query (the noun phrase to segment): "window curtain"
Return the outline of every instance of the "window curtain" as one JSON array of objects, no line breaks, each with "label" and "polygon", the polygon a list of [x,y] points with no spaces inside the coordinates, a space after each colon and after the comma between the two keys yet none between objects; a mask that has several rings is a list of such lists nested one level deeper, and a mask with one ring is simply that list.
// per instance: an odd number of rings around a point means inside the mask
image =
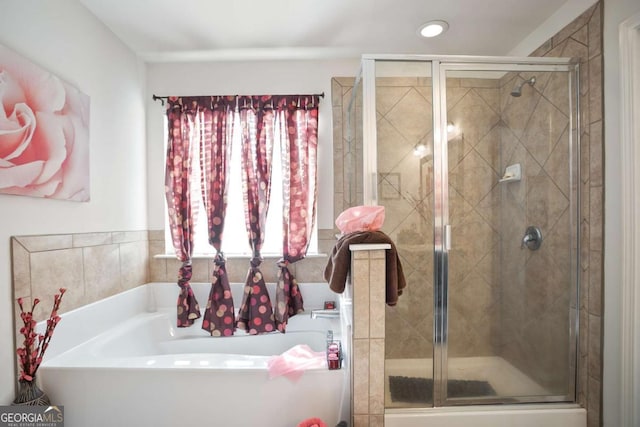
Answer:
[{"label": "window curtain", "polygon": [[212,283],[201,328],[207,331],[213,336],[228,336],[233,335],[235,328],[235,320],[234,305],[225,264],[225,258],[221,250],[227,199],[228,166],[230,157],[233,116],[233,111],[230,107],[227,99],[219,97],[207,97],[209,101],[209,108],[203,108],[199,114],[200,157],[202,176],[202,196],[207,215],[208,234],[209,242],[217,252],[213,262],[213,272]]},{"label": "window curtain", "polygon": [[177,256],[182,263],[178,273],[178,285],[180,289],[177,304],[177,327],[189,327],[201,316],[198,303],[190,285],[192,274],[191,258],[193,243],[194,224],[196,219],[197,211],[192,202],[190,179],[192,168],[192,141],[191,137],[192,123],[187,114],[182,111],[182,106],[170,99],[167,110],[168,126],[168,143],[166,160],[165,183],[165,194],[167,203],[169,222],[173,245]]},{"label": "window curtain", "polygon": [[261,250],[264,239],[266,219],[270,200],[271,172],[274,138],[274,98],[267,97],[238,97],[242,138],[242,170],[245,222],[247,232],[252,253],[242,301],[238,316],[237,327],[251,334],[267,333],[276,330],[272,305],[260,267],[262,261]]},{"label": "window curtain", "polygon": [[[285,96],[170,97],[167,112],[169,127],[166,176],[166,194],[172,238],[177,256],[183,263],[179,271],[178,327],[190,326],[201,315],[190,285],[194,225],[197,216],[195,198],[190,183],[194,175],[192,166],[199,152],[203,200],[207,214],[209,241],[216,251],[211,288],[202,327],[216,337],[232,335],[235,326],[253,335],[278,330],[284,332],[289,317],[303,311],[303,299],[296,281],[288,266],[305,258],[316,216],[318,95]],[[243,193],[246,229],[252,253],[241,306],[236,320],[225,264],[225,258],[221,251],[225,212],[231,137],[234,131],[240,131],[242,144],[241,151]],[[260,268],[271,186],[271,170],[276,133],[279,133],[283,181],[283,257],[278,263],[279,269],[275,315]],[[238,110],[241,129],[234,129],[234,115]]]},{"label": "window curtain", "polygon": [[310,241],[316,214],[317,182],[317,148],[318,106],[319,98],[315,96],[303,96],[290,100],[281,112],[283,118],[280,122],[282,127],[281,136],[281,155],[283,183],[283,256],[279,263],[278,283],[276,287],[276,307],[275,318],[277,329],[284,333],[289,317],[304,311],[303,300],[297,281],[287,266],[305,258]]}]

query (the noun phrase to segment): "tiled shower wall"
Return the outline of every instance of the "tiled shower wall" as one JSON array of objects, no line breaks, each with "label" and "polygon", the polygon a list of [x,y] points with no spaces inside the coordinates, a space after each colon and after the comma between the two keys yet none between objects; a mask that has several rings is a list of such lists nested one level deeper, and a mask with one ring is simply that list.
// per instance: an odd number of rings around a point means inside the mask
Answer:
[{"label": "tiled shower wall", "polygon": [[[581,186],[580,247],[580,301],[581,318],[577,399],[588,410],[588,426],[601,425],[601,383],[602,245],[603,151],[602,128],[602,73],[601,37],[602,7],[600,1],[535,51],[532,56],[566,57],[571,56],[579,58],[581,63],[580,93],[581,97],[581,135],[580,182]],[[520,154],[524,163],[535,158],[538,166],[527,193],[519,195],[523,202],[529,196],[533,206],[545,205],[545,209],[530,212],[529,220],[536,220],[551,226],[549,239],[545,243],[563,255],[549,263],[541,256],[531,262],[530,269],[538,265],[540,272],[553,265],[552,279],[566,282],[564,267],[569,248],[559,246],[566,236],[554,235],[554,227],[559,227],[567,221],[566,200],[568,182],[557,174],[557,163],[565,160],[566,152],[554,151],[555,145],[545,154],[541,146],[524,151],[516,144],[519,151],[492,153],[480,145],[474,147],[475,152],[470,159],[481,165],[480,159],[491,167],[496,174],[501,174],[505,165],[495,163],[504,156],[503,163],[515,161]],[[354,82],[354,78],[334,78],[332,93],[334,115],[334,183],[336,215],[347,207],[362,203],[362,162],[361,103],[354,109],[355,117],[350,118],[356,126],[350,126],[348,112]],[[412,291],[413,282],[409,279],[409,287],[396,308],[387,311],[387,324],[391,326],[399,319],[427,323],[431,321],[429,311],[432,292],[426,279]],[[536,349],[529,348],[530,353],[504,345],[513,337],[508,329],[503,336],[494,337],[486,351],[505,351],[512,362],[526,369],[549,369],[552,373],[556,367],[552,367],[546,359],[536,360]],[[385,118],[385,102],[398,103],[398,86],[404,86],[401,96],[409,95],[423,105],[423,111],[430,99],[425,84],[403,82],[399,80],[385,88],[378,87],[378,95],[387,100],[377,102],[378,120]],[[490,307],[499,295],[508,304],[509,292],[494,288],[503,281],[493,279],[497,273],[506,282],[517,272],[499,268],[487,260],[471,266],[465,261],[463,268],[476,268],[479,272],[470,276],[482,278],[487,284],[493,283],[493,289],[480,294]],[[407,222],[405,229],[413,229],[419,232],[402,235],[398,229],[394,236],[399,248],[416,236],[414,243],[430,238],[421,227],[421,218],[411,213],[396,219],[394,210],[395,222]],[[476,83],[473,91],[500,116],[511,108],[505,103],[510,99]],[[549,347],[558,337],[548,339],[539,332],[566,328],[566,320],[551,317],[551,319],[541,316],[540,321],[516,327],[529,327]],[[565,307],[574,305],[567,295],[550,286],[534,288],[539,295],[530,295],[540,303],[545,301]],[[410,329],[412,337],[403,336],[402,341],[410,341],[413,349],[422,347],[417,353],[428,353],[430,337]],[[539,108],[552,106],[560,93],[551,93],[556,82],[543,78],[536,91],[549,90]],[[421,211],[420,216],[429,222],[430,206],[410,199],[415,205],[412,211]],[[498,201],[503,197],[515,197],[519,191],[505,191],[503,186],[488,200]],[[503,316],[510,321],[517,321],[507,310],[493,310],[488,319],[498,320]],[[511,90],[514,76],[509,74],[498,85],[498,91]],[[400,183],[404,189],[405,177],[401,174],[387,179],[385,191],[394,189],[387,184]],[[464,186],[453,182],[452,209],[455,209],[457,193],[465,193]],[[411,310],[409,300],[415,298],[422,302],[419,314]],[[522,111],[527,124],[541,98],[538,92],[536,101],[528,113]],[[501,140],[503,131],[509,132],[509,117],[500,117]],[[497,218],[480,214],[481,219],[476,218],[477,222],[486,221],[489,225]],[[542,382],[553,387],[552,375],[537,378]],[[429,174],[428,165],[421,165],[424,173],[422,180],[427,187],[432,183],[423,181]],[[387,357],[394,357],[397,349],[387,347]],[[392,327],[393,334],[403,334],[406,329]],[[518,231],[518,246],[523,231],[520,224]],[[403,255],[403,262],[410,264],[409,255]],[[430,255],[423,251],[419,256],[430,259]],[[430,271],[418,273],[430,278]],[[460,209],[465,209],[465,203],[457,203]],[[482,173],[491,173],[489,169],[481,168]],[[558,197],[550,201],[550,195],[555,193]],[[500,211],[498,217],[508,214]],[[393,141],[397,148],[399,139]],[[407,195],[400,191],[400,198]],[[518,267],[524,263],[512,263]],[[420,266],[425,270],[431,266]],[[386,195],[393,196],[393,190]]]},{"label": "tiled shower wall", "polygon": [[[499,188],[501,198],[501,272],[500,276],[502,331],[500,355],[554,395],[564,395],[568,393],[570,355],[568,346],[571,314],[575,315],[575,291],[572,280],[571,253],[572,245],[570,229],[577,224],[570,207],[571,188],[569,172],[570,135],[578,135],[570,126],[572,114],[569,101],[569,75],[565,72],[547,73],[509,73],[500,80],[501,148],[502,168],[512,164],[521,164],[523,177],[520,181],[502,184]],[[527,226],[537,226],[541,231],[544,240],[538,251],[526,250],[520,246]],[[521,97],[510,96],[511,89],[535,75],[535,84],[522,86]],[[570,46],[575,50],[559,56],[579,56],[578,47]]]},{"label": "tiled shower wall", "polygon": [[499,307],[501,303],[501,293],[499,275],[499,258],[501,218],[501,186],[498,182],[504,170],[500,162],[499,148],[501,144],[499,107],[500,94],[498,81],[494,79],[466,78],[448,78],[446,91],[447,117],[456,127],[448,142],[449,198],[449,219],[454,237],[452,250],[449,251],[449,357],[486,356],[499,355],[499,346],[501,339],[501,321]]},{"label": "tiled shower wall", "polygon": [[386,327],[387,333],[386,358],[430,358],[432,353],[432,312],[433,276],[432,263],[424,261],[433,258],[432,187],[424,182],[432,173],[432,155],[421,159],[413,155],[413,147],[419,142],[425,142],[429,147],[431,138],[431,121],[423,119],[431,116],[431,79],[411,78],[382,78],[376,79],[376,102],[378,138],[378,183],[380,204],[385,206],[385,221],[382,230],[394,240],[402,263],[408,286],[395,307],[386,308]]},{"label": "tiled shower wall", "polygon": [[580,164],[581,204],[580,227],[580,323],[578,373],[578,401],[588,409],[588,427],[601,426],[602,386],[602,349],[603,231],[603,159],[604,147],[602,123],[603,114],[602,37],[602,0],[598,2],[537,49],[531,56],[573,56],[580,59],[581,67],[580,89],[581,127],[581,155]]}]

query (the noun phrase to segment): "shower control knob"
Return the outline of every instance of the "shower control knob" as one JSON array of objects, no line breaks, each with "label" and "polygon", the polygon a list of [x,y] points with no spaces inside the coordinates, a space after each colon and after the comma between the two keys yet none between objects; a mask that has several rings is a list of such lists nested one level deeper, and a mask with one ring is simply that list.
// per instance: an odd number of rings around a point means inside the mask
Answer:
[{"label": "shower control knob", "polygon": [[521,248],[527,248],[530,250],[538,250],[541,245],[543,240],[541,231],[538,227],[534,226],[529,226],[526,230],[521,243]]}]

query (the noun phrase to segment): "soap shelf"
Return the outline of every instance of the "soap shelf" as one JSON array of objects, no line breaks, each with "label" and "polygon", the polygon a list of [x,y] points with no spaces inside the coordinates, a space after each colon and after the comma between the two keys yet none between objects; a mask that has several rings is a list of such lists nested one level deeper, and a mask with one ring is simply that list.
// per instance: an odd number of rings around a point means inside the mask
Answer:
[{"label": "soap shelf", "polygon": [[517,164],[510,165],[506,167],[505,172],[503,176],[499,181],[500,183],[507,182],[516,182],[521,180],[521,163],[515,163]]}]

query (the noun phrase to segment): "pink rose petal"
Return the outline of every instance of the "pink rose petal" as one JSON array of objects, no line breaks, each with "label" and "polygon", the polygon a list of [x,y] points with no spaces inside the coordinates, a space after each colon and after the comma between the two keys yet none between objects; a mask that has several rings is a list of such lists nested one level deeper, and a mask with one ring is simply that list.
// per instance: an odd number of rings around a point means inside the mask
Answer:
[{"label": "pink rose petal", "polygon": [[[4,165],[8,163],[0,160],[0,188],[7,189],[13,187],[24,187],[36,180],[41,173],[44,166],[44,161],[33,162],[23,165],[12,165],[8,167]],[[23,194],[21,193],[12,193],[15,194]]]},{"label": "pink rose petal", "polygon": [[25,104],[18,104],[15,108],[13,114],[5,119],[0,119],[0,158],[7,160],[13,159],[21,155],[27,147],[32,138],[36,125],[36,119],[33,111]]}]

